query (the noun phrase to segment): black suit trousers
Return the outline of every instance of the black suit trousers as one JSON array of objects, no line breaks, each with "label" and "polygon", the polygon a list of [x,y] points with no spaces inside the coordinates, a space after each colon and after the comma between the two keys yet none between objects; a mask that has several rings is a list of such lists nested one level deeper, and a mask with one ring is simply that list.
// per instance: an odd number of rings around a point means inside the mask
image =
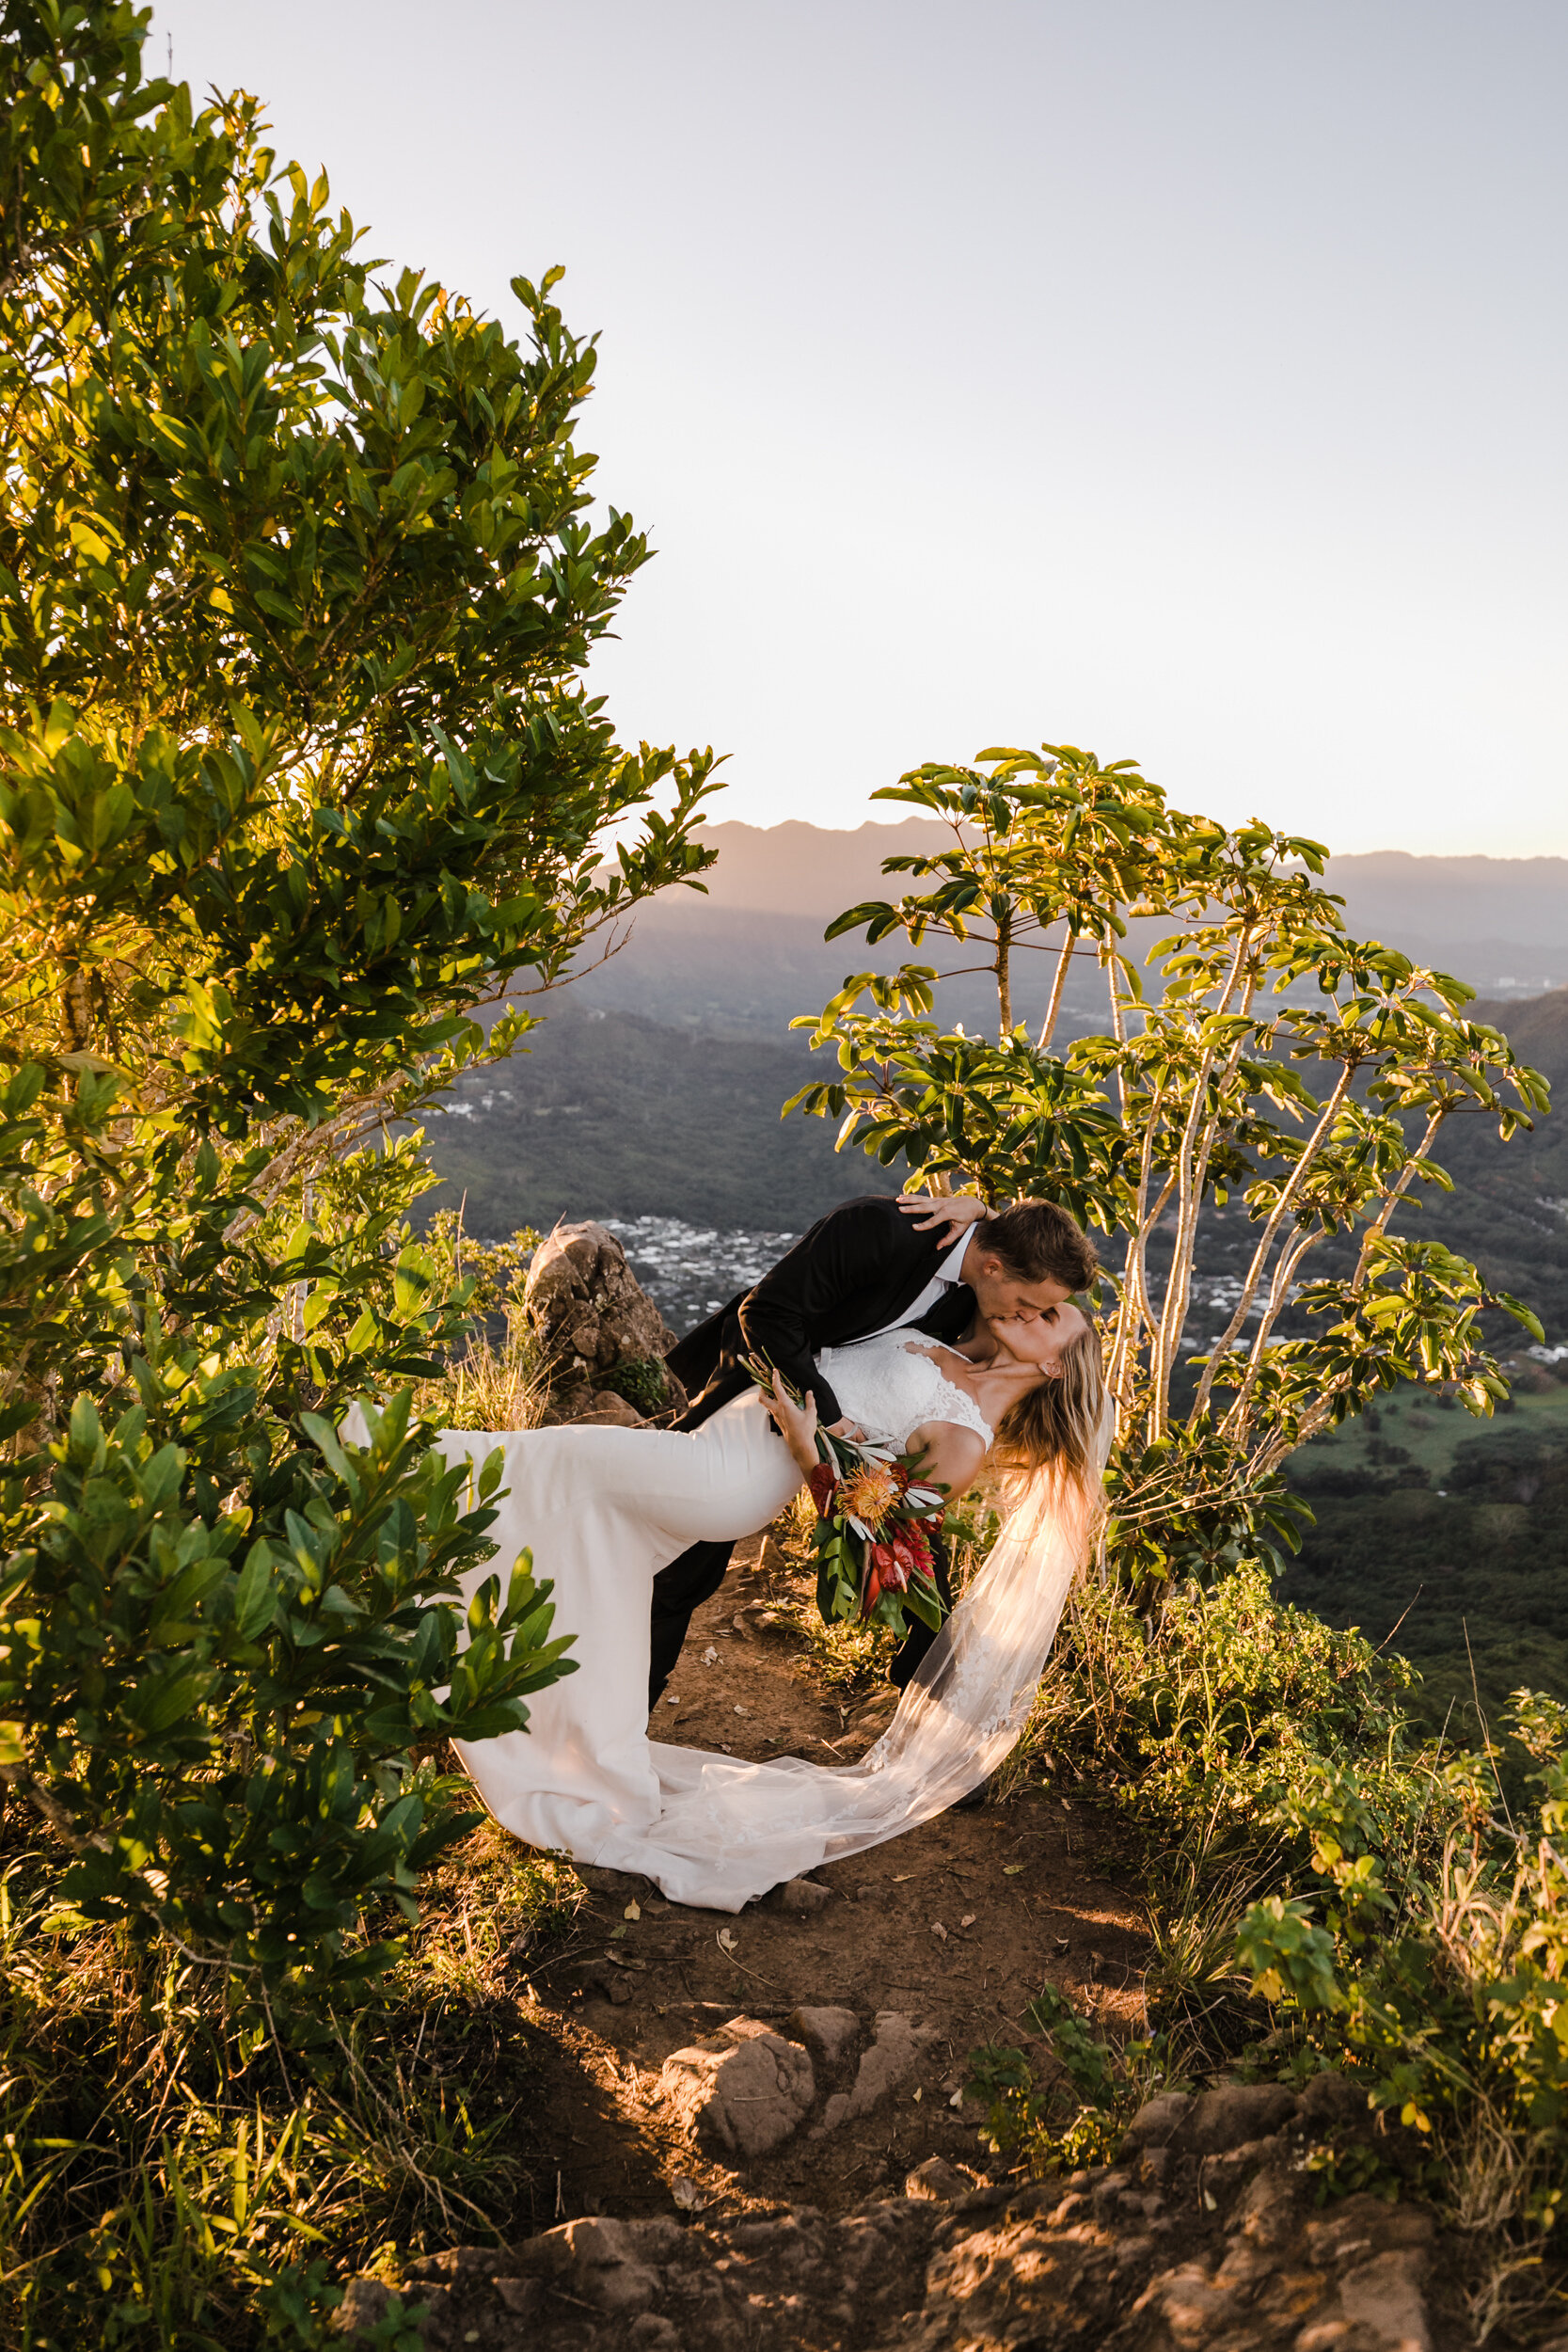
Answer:
[{"label": "black suit trousers", "polygon": [[652,1587],[649,1711],[657,1704],[675,1666],[693,1613],[719,1589],[728,1569],[736,1542],[704,1541],[694,1544],[657,1573]]}]

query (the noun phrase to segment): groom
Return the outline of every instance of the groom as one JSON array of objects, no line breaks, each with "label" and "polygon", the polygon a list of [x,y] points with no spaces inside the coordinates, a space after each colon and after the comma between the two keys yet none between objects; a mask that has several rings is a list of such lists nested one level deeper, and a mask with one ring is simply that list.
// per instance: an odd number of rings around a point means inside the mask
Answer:
[{"label": "groom", "polygon": [[[692,1430],[752,1384],[744,1363],[748,1355],[770,1361],[800,1392],[814,1391],[820,1423],[834,1434],[848,1431],[838,1400],[814,1360],[815,1352],[906,1327],[952,1345],[963,1337],[976,1315],[1034,1319],[1093,1282],[1098,1266],[1091,1243],[1066,1213],[1049,1202],[1024,1201],[991,1216],[969,1196],[905,1200],[874,1195],[847,1202],[821,1218],[752,1289],[736,1296],[670,1351],[668,1362],[693,1400],[673,1426]],[[694,1544],[655,1576],[649,1708],[656,1704],[673,1670],[693,1612],[717,1591],[727,1570],[735,1540]],[[935,1637],[917,1621],[894,1661],[890,1678],[902,1688]],[[950,1603],[944,1551],[937,1546],[937,1581],[944,1601]]]}]

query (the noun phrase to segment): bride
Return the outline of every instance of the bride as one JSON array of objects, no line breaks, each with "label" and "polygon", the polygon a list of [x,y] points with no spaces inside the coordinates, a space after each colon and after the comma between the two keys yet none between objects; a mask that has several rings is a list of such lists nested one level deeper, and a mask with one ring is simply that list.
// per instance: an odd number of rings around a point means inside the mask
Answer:
[{"label": "bride", "polygon": [[[538,1575],[555,1580],[556,1631],[575,1633],[576,1672],[531,1699],[530,1728],[457,1750],[496,1820],[527,1844],[648,1876],[674,1901],[733,1912],[784,1880],[888,1840],[955,1804],[994,1771],[1023,1727],[1069,1589],[1093,1540],[1108,1433],[1099,1341],[1086,1316],[1069,1303],[1035,1320],[980,1319],[956,1349],[901,1328],[819,1353],[843,1410],[863,1435],[922,1457],[922,1475],[958,1496],[986,1467],[997,1473],[1006,1516],[995,1543],[904,1692],[889,1728],[857,1764],[825,1769],[790,1755],[756,1763],[648,1740],[649,1593],[656,1571],[693,1543],[767,1527],[816,1465],[814,1400],[796,1407],[783,1391],[737,1396],[692,1432],[574,1425],[504,1433],[441,1432],[439,1447],[451,1464],[503,1450],[502,1499],[493,1534],[503,1563],[528,1545]],[[467,1598],[494,1565],[466,1579]]]}]

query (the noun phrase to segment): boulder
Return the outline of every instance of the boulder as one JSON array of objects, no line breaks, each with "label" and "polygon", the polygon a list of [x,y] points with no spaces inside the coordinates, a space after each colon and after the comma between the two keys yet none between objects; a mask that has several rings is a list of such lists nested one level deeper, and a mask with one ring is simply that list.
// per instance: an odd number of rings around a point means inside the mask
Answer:
[{"label": "boulder", "polygon": [[[551,1421],[612,1418],[630,1426],[644,1416],[607,1386],[609,1376],[631,1365],[661,1364],[675,1337],[629,1269],[622,1245],[603,1225],[586,1221],[557,1226],[535,1251],[525,1289],[525,1303],[546,1348],[552,1380]],[[687,1399],[675,1375],[666,1373],[667,1391],[658,1410],[681,1410]]]},{"label": "boulder", "polygon": [[796,2131],[816,2099],[815,2074],[808,2052],[752,2019],[738,2016],[694,2045],[674,2052],[665,2063],[660,2079],[660,2092],[705,2153],[721,2161],[751,2160],[768,2153]]}]

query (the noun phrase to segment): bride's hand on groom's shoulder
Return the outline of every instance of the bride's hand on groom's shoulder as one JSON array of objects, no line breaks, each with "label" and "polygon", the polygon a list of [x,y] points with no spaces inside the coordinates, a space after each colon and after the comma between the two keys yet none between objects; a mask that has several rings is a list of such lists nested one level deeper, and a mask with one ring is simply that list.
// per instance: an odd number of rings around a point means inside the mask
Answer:
[{"label": "bride's hand on groom's shoulder", "polygon": [[942,1227],[948,1241],[956,1241],[961,1232],[990,1215],[985,1201],[973,1195],[940,1196],[928,1194],[900,1195],[897,1204],[901,1212],[912,1218],[915,1230],[923,1232]]}]

